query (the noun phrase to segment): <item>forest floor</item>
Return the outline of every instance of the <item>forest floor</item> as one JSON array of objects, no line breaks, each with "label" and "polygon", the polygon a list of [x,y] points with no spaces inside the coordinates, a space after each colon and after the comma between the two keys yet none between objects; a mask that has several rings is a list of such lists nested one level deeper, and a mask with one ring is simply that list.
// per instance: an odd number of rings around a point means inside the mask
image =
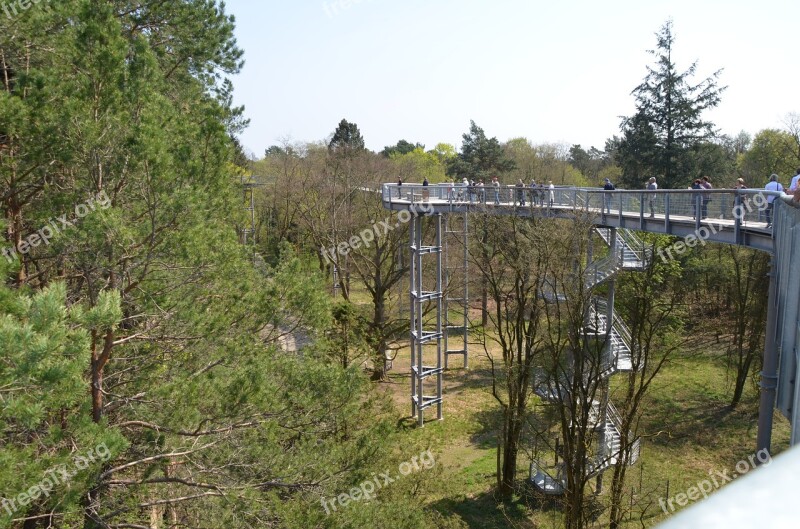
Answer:
[{"label": "forest floor", "polygon": [[[625,501],[631,520],[624,527],[647,527],[655,525],[668,517],[660,505],[659,498],[667,499],[687,490],[716,471],[732,473],[752,456],[755,447],[758,400],[756,383],[749,381],[741,404],[732,410],[729,405],[733,380],[726,368],[721,344],[710,343],[701,351],[685,351],[674,355],[654,381],[647,398],[640,427],[643,443],[640,461],[628,470]],[[452,368],[461,361],[455,356],[443,378],[443,421],[437,421],[435,406],[426,410],[425,428],[408,428],[407,434],[422,439],[430,445],[440,470],[426,503],[449,517],[456,516],[471,529],[508,529],[557,528],[562,526],[559,510],[535,510],[523,497],[507,503],[495,502],[497,442],[500,407],[492,395],[490,363],[482,347],[477,345],[471,349],[468,369]],[[396,406],[398,420],[410,426],[416,424],[410,417],[409,348],[405,347],[399,352],[387,382],[379,386],[390,395]],[[789,447],[789,424],[777,411],[774,417],[773,454]],[[529,473],[525,454],[521,454],[518,472],[520,482],[525,481]],[[532,451],[531,440],[523,440],[521,449],[527,453]],[[596,527],[607,526],[602,515]],[[608,489],[607,484],[599,499],[603,501]],[[608,470],[605,480],[610,485],[611,474]],[[676,512],[681,508],[673,502]]]}]

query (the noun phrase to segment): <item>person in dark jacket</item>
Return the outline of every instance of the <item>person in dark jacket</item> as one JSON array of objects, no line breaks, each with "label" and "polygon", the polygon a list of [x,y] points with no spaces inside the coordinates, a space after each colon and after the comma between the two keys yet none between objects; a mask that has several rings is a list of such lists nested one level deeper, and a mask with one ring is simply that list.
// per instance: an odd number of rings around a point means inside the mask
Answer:
[{"label": "person in dark jacket", "polygon": [[[610,207],[612,199],[612,195],[609,193],[604,193],[603,197],[604,205],[604,210],[610,215]],[[605,183],[603,187],[604,191],[611,191],[615,190],[615,186],[613,184],[610,179],[606,178]]]}]

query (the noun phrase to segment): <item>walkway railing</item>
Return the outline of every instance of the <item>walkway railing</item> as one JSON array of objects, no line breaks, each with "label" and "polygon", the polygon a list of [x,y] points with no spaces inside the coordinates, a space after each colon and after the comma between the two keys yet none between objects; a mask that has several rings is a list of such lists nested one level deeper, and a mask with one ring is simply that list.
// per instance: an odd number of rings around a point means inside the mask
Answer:
[{"label": "walkway railing", "polygon": [[666,190],[651,191],[635,190],[623,190],[607,191],[597,188],[581,188],[569,187],[539,188],[504,186],[497,188],[489,186],[467,186],[451,184],[440,184],[425,186],[418,184],[384,184],[382,190],[383,202],[403,204],[430,203],[471,210],[484,207],[525,208],[541,212],[571,210],[576,213],[582,211],[608,217],[622,217],[639,220],[642,226],[649,222],[694,222],[697,228],[709,223],[718,223],[728,229],[750,228],[768,230],[768,207],[769,197],[780,197],[782,193],[760,189]]},{"label": "walkway railing", "polygon": [[[777,407],[792,423],[791,444],[800,444],[800,387],[796,381],[800,366],[800,276],[791,264],[800,260],[800,205],[787,195],[760,189],[734,190],[712,190],[606,191],[595,188],[518,189],[514,186],[473,188],[461,185],[384,184],[380,190],[385,208],[438,215],[456,211],[524,216],[540,215],[573,218],[581,212],[588,214],[592,223],[601,228],[612,227],[619,231],[629,228],[657,233],[685,236],[688,247],[691,234],[697,238],[705,234],[709,240],[755,248],[772,254],[772,270],[769,275],[770,288],[759,414],[757,450],[769,450],[771,438],[773,407]],[[543,398],[550,400],[567,390],[562,383],[550,384]],[[612,317],[612,327],[623,341],[631,342],[629,334],[620,321]],[[621,235],[608,235],[606,242],[614,241],[617,248],[634,247],[633,242],[620,244]],[[632,444],[630,465],[635,463],[640,453],[640,439]],[[597,266],[591,285],[602,276],[598,269],[607,266]],[[775,208],[768,207],[771,198]],[[560,480],[550,477],[551,482]]]}]

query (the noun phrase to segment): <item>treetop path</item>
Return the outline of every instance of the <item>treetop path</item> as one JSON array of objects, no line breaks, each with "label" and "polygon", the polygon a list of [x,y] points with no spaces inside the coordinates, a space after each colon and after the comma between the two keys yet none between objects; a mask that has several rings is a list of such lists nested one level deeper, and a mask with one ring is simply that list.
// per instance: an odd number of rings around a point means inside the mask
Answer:
[{"label": "treetop path", "polygon": [[[442,310],[447,300],[444,288],[446,270],[443,266],[444,241],[454,217],[463,226],[458,232],[466,245],[468,220],[470,213],[570,219],[589,219],[612,250],[612,256],[619,255],[616,267],[623,269],[629,259],[626,255],[643,249],[635,247],[636,236],[630,236],[630,230],[677,236],[684,239],[650,257],[665,259],[677,258],[689,247],[710,242],[739,245],[770,253],[769,299],[758,425],[757,450],[770,448],[773,408],[777,407],[792,423],[791,444],[800,444],[800,393],[795,382],[800,374],[800,273],[792,270],[791,263],[800,261],[800,206],[781,193],[760,189],[720,190],[622,190],[606,191],[598,188],[510,186],[467,186],[460,184],[420,185],[422,184],[383,184],[381,191],[384,208],[411,212],[411,275],[412,415],[416,415],[420,425],[424,424],[423,410],[436,405],[442,419],[442,375],[447,355],[441,346],[449,331],[449,310]],[[422,258],[436,259],[434,284],[423,288]],[[424,222],[434,222],[434,240],[425,242],[422,227]],[[423,318],[424,306],[432,303],[437,305],[433,324]],[[463,349],[457,349],[467,363],[467,345],[465,332]],[[459,252],[459,258],[464,260],[462,273],[466,274],[466,252]],[[465,285],[460,298],[466,306],[468,297]],[[433,380],[436,384],[426,392],[424,382]],[[613,321],[613,306],[609,312],[608,321]]]}]

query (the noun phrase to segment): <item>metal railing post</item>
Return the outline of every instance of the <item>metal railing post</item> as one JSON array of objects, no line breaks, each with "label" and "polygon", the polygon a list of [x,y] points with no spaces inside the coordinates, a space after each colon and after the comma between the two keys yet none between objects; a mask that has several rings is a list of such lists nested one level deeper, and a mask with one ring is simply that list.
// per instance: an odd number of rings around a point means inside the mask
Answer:
[{"label": "metal railing post", "polygon": [[641,230],[644,230],[645,225],[644,216],[644,204],[645,194],[641,192],[640,197],[640,208],[639,215],[640,219],[639,225]]}]

